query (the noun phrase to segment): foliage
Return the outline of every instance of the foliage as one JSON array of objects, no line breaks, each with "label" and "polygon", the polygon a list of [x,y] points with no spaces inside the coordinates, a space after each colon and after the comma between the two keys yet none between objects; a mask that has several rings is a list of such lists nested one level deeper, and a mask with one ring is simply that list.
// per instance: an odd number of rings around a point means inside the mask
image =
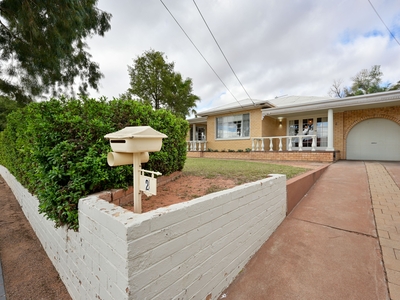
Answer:
[{"label": "foliage", "polygon": [[68,0],[46,1],[31,0],[33,1],[0,0],[0,59],[1,63],[0,72],[0,92],[21,103],[26,103],[32,101],[34,97],[51,92],[55,95],[64,88],[64,92],[75,84],[77,77],[81,82],[79,89],[82,94],[90,87],[97,89],[98,80],[102,77],[97,63],[91,61],[91,55],[86,51],[87,45],[83,40],[96,34],[103,36],[110,28],[110,14],[99,10],[96,6],[97,0],[72,1]]},{"label": "foliage", "polygon": [[0,163],[7,167],[14,176],[32,193],[39,197],[39,211],[55,222],[56,226],[66,225],[74,230],[78,228],[77,208],[79,199],[87,195],[112,188],[122,188],[132,184],[132,166],[108,167],[107,162],[107,153],[111,150],[108,140],[104,139],[104,135],[121,129],[127,126],[149,126],[167,135],[160,152],[150,154],[150,160],[144,168],[162,173],[166,175],[183,168],[186,157],[186,135],[189,127],[187,121],[176,117],[166,110],[154,111],[150,106],[138,102],[115,99],[109,102],[104,99],[97,100],[82,97],[78,99],[52,99],[48,102],[32,103],[25,107],[10,114],[6,129],[0,134]]},{"label": "foliage", "polygon": [[331,96],[340,98],[360,95],[369,94],[387,91],[400,89],[400,81],[395,85],[381,86],[382,78],[383,74],[380,69],[380,65],[373,65],[370,70],[363,69],[353,77],[351,78],[353,82],[351,87],[342,87],[343,80],[334,80],[329,92]]},{"label": "foliage", "polygon": [[16,101],[12,100],[7,97],[3,96],[0,96],[0,131],[2,131],[4,130],[6,125],[6,121],[7,115],[13,111],[17,110],[20,106]]},{"label": "foliage", "polygon": [[134,61],[133,67],[128,66],[128,70],[130,78],[130,87],[126,93],[121,96],[132,99],[132,96],[138,96],[142,102],[150,104],[157,110],[161,108],[165,108],[171,111],[178,116],[184,118],[194,112],[199,97],[192,93],[193,86],[190,78],[183,79],[181,74],[174,71],[174,63],[168,63],[164,58],[164,53],[158,51],[150,50],[145,52],[142,56],[138,56]]},{"label": "foliage", "polygon": [[348,96],[353,95],[359,95],[375,93],[384,91],[385,89],[380,87],[380,83],[382,82],[382,77],[383,73],[380,70],[380,65],[375,65],[371,67],[371,70],[363,69],[353,77],[352,76],[353,83],[351,88],[351,92],[348,93]]}]

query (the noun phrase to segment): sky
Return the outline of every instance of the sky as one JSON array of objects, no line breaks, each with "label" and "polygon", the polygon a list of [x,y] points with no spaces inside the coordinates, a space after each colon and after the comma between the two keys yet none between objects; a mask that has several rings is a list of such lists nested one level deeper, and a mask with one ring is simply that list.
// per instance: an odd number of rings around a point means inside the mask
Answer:
[{"label": "sky", "polygon": [[[400,4],[399,0],[242,0],[121,0],[117,1],[99,0],[98,8],[112,14],[111,29],[103,37],[95,36],[87,41],[92,58],[99,64],[104,77],[100,82],[99,92],[91,91],[91,97],[105,96],[110,99],[117,97],[129,88],[128,65],[133,67],[133,60],[150,49],[164,53],[168,62],[175,62],[175,71],[182,74],[183,78],[191,78],[193,82],[193,93],[200,97],[196,110],[200,111],[248,98],[266,100],[286,95],[311,96],[327,96],[334,80],[342,80],[342,86],[350,86],[352,77],[363,69],[369,69],[374,65],[380,65],[384,84],[400,82]],[[240,81],[240,83],[230,68],[209,30],[207,24]],[[195,45],[197,50],[176,22],[175,18]],[[379,15],[374,11],[371,2]]]}]

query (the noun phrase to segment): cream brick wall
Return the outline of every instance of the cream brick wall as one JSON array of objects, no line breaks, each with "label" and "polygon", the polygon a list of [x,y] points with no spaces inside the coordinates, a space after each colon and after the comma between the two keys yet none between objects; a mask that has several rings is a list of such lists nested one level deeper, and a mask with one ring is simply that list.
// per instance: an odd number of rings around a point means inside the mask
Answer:
[{"label": "cream brick wall", "polygon": [[188,152],[188,157],[195,158],[205,158],[228,159],[235,159],[254,160],[297,161],[329,162],[333,162],[340,159],[340,152],[336,151],[335,152],[329,151],[301,151],[303,152],[295,151],[281,151],[283,152],[275,151],[271,152],[267,151],[264,152],[260,151],[256,151],[252,152]]}]

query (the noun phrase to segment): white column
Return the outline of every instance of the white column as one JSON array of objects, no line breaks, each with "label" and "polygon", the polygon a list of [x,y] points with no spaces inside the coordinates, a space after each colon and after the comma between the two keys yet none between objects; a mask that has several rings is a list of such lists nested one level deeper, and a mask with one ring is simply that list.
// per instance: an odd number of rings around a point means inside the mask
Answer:
[{"label": "white column", "polygon": [[193,141],[196,141],[197,139],[196,130],[196,126],[197,125],[193,124]]},{"label": "white column", "polygon": [[334,110],[330,109],[328,111],[328,138],[326,151],[334,151],[333,143],[334,141],[334,128],[333,111]]}]

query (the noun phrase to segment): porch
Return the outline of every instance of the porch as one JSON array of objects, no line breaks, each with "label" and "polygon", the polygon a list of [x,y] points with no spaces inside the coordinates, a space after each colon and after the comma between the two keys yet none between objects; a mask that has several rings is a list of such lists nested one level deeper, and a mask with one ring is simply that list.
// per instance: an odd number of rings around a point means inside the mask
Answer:
[{"label": "porch", "polygon": [[187,157],[198,158],[240,159],[245,160],[258,160],[281,161],[302,161],[325,162],[334,162],[340,159],[340,151],[336,151],[318,150],[318,139],[316,135],[300,135],[296,136],[257,137],[251,138],[252,147],[245,150],[241,150],[235,151],[231,150],[213,151],[207,148],[207,141],[187,141]]}]

